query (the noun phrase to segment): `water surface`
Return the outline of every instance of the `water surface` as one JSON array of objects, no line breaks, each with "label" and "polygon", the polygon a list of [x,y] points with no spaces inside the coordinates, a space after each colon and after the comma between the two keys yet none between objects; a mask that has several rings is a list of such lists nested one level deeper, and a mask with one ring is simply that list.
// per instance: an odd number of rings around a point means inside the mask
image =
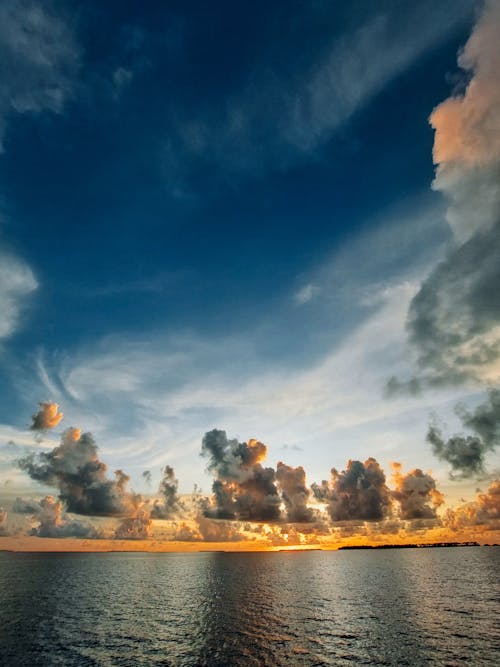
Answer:
[{"label": "water surface", "polygon": [[323,552],[159,554],[128,553],[90,554],[22,554],[0,553],[0,664],[10,667],[27,666],[191,666],[372,665],[498,665],[500,644],[499,607],[500,548],[458,548]]}]

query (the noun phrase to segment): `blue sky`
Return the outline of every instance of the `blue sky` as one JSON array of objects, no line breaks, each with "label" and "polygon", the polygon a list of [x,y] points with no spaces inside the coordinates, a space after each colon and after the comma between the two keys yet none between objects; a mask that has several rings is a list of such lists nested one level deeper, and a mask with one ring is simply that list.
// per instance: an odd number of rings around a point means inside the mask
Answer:
[{"label": "blue sky", "polygon": [[[401,459],[405,465],[431,468],[452,496],[472,493],[477,482],[449,483],[447,464],[434,458],[425,437],[432,410],[447,419],[451,430],[461,427],[452,407],[459,401],[475,406],[488,383],[439,383],[414,396],[405,392],[388,398],[383,390],[390,377],[411,377],[418,354],[410,346],[405,326],[412,297],[453,243],[444,195],[430,188],[434,178],[432,110],[453,93],[462,94],[468,78],[457,66],[457,53],[467,40],[483,4],[471,0],[322,2],[35,3],[13,0],[1,9],[0,168],[0,302],[4,320],[0,328],[1,438],[29,444],[29,418],[40,400],[57,400],[66,416],[64,423],[93,431],[108,465],[127,469],[135,489],[145,491],[142,471],[150,468],[156,481],[164,464],[174,465],[184,492],[197,483],[208,490],[210,482],[198,453],[203,432],[217,426],[242,439],[258,437],[269,446],[269,459],[305,465],[309,482],[327,477],[333,465],[341,469],[349,458]],[[3,476],[20,488],[29,482],[6,464]]]}]

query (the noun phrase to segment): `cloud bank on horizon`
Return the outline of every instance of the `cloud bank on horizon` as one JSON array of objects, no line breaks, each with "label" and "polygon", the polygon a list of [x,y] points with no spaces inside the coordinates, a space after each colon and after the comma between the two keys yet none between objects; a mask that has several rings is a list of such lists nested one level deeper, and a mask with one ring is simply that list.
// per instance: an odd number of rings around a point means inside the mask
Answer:
[{"label": "cloud bank on horizon", "polygon": [[[0,535],[87,539],[255,542],[306,545],[357,537],[374,540],[432,534],[480,534],[500,530],[497,460],[500,441],[500,62],[500,2],[420,3],[404,17],[395,2],[360,19],[347,8],[300,10],[317,47],[297,51],[296,23],[282,23],[281,45],[289,45],[289,61],[269,42],[264,60],[247,49],[255,40],[253,23],[227,76],[219,78],[220,52],[213,48],[214,65],[198,74],[207,89],[198,102],[182,81],[207,47],[186,17],[141,12],[116,28],[119,38],[105,55],[94,45],[87,13],[72,22],[64,3],[15,3],[2,9],[0,119],[1,160],[11,160],[15,178],[5,177],[5,189],[23,220],[15,243],[0,250],[1,382],[16,389],[2,407],[8,417],[48,393],[29,425],[38,447],[14,428],[0,454],[0,467],[20,489],[27,478],[55,493],[41,499],[19,496],[0,512]],[[403,160],[387,144],[397,144],[398,124],[380,120],[392,117],[390,95],[408,96],[408,71],[419,81],[430,77],[429,61],[467,27],[473,10],[478,18],[457,60],[461,71],[454,93],[432,110],[434,177],[431,194],[418,189],[389,208],[386,202],[419,178],[425,185],[426,170],[396,174]],[[101,210],[82,207],[82,219],[72,201],[80,171],[64,174],[73,147],[90,160],[73,127],[95,113],[96,104],[103,116],[83,128],[101,147],[110,178],[104,194],[99,176],[87,183]],[[34,185],[32,210],[18,164],[30,167],[28,141],[59,165],[57,174]],[[67,215],[74,216],[74,246],[56,254],[50,241],[30,232],[36,216],[68,230]],[[488,480],[490,487],[459,507],[444,507],[446,476],[469,493],[475,480]],[[227,437],[227,433],[253,433],[286,451],[288,460],[265,465],[269,449],[259,440]],[[151,136],[138,120],[134,99],[156,99],[159,112],[150,114]],[[73,422],[89,422],[93,434],[68,427],[56,444],[50,434],[63,420],[57,400]],[[179,28],[160,44],[155,28],[166,18]],[[211,493],[180,494],[200,477],[211,484]],[[163,77],[173,86],[170,103],[157,96]],[[60,199],[37,194],[60,180]],[[390,191],[379,179],[385,166],[395,178]],[[377,133],[390,124],[392,140],[378,143]],[[431,453],[438,473],[419,467]],[[149,165],[153,153],[162,166],[153,175]],[[225,18],[212,17],[214,30],[223,29]],[[405,145],[408,164],[418,146]],[[381,459],[393,467],[389,483]],[[424,435],[431,406],[437,412]],[[107,443],[102,459],[95,440]],[[102,8],[103,25],[114,12]],[[319,27],[330,20],[332,36]],[[29,261],[16,256],[23,246]],[[270,9],[268,30],[277,16]],[[129,489],[137,479],[141,493]],[[436,193],[446,202],[443,214]]]}]

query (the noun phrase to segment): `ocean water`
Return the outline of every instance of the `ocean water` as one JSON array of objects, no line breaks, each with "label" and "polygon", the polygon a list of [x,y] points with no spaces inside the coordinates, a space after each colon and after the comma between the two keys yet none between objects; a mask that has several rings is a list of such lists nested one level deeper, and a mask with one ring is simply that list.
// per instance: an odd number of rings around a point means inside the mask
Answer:
[{"label": "ocean water", "polygon": [[0,553],[0,665],[5,666],[171,666],[392,665],[500,665],[500,548],[457,548],[321,552],[158,554],[126,553],[90,554],[24,554]]}]

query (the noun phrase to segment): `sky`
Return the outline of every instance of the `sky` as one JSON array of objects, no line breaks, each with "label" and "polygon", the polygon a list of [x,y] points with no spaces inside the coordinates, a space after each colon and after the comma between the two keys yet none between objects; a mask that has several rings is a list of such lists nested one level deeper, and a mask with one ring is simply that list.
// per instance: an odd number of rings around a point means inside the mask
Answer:
[{"label": "sky", "polygon": [[246,2],[91,2],[10,0],[0,6],[0,507],[0,541],[13,548],[179,548],[230,543],[235,549],[466,539],[500,542],[500,85],[499,0]]}]

